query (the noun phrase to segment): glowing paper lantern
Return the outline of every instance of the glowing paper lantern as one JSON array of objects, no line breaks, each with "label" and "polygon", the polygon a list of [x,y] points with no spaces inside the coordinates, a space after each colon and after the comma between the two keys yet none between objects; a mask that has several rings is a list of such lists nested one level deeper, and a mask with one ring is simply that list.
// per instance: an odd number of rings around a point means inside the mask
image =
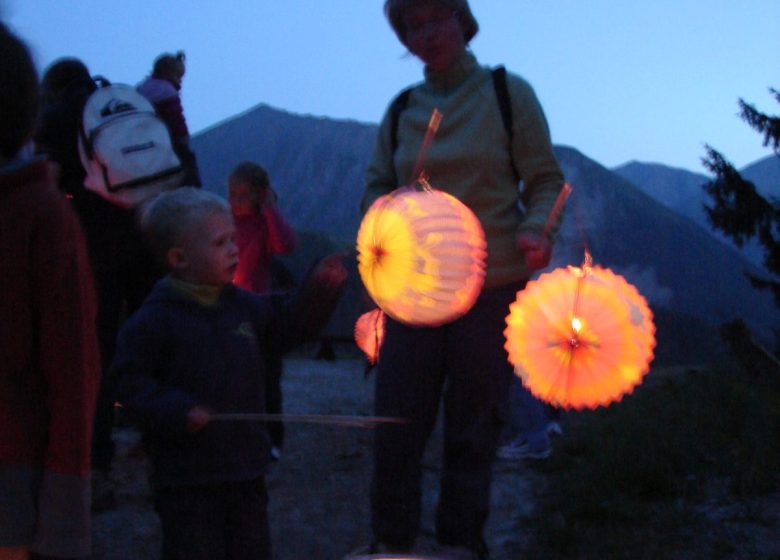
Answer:
[{"label": "glowing paper lantern", "polygon": [[354,335],[357,346],[365,353],[370,364],[373,365],[377,363],[384,336],[385,326],[385,316],[381,309],[376,308],[363,314],[357,319],[354,332]]},{"label": "glowing paper lantern", "polygon": [[485,273],[486,244],[481,224],[471,210],[453,196],[436,189],[416,190],[405,186],[377,199],[365,215],[357,235],[358,267],[363,282],[370,296],[381,309],[396,320],[415,326],[437,326],[454,320],[468,311],[473,305],[483,285]]},{"label": "glowing paper lantern", "polygon": [[595,408],[619,400],[637,386],[649,369],[655,345],[655,330],[652,313],[645,300],[636,289],[622,277],[607,269],[587,264],[582,267],[560,268],[542,275],[519,292],[507,318],[506,345],[510,361],[526,387],[536,396],[550,403],[566,408]]}]

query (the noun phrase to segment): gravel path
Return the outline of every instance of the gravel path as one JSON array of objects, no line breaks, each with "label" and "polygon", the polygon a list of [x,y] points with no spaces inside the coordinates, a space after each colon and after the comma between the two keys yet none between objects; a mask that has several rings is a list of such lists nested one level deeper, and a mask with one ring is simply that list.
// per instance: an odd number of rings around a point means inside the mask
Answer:
[{"label": "gravel path", "polygon": [[[368,490],[371,468],[371,430],[327,425],[287,424],[286,450],[269,475],[270,517],[276,560],[337,560],[370,540],[368,521]],[[93,560],[156,560],[159,556],[159,524],[152,507],[152,494],[147,481],[148,461],[140,447],[138,433],[124,427],[114,432],[118,449],[112,476],[117,484],[117,504],[114,509],[95,515],[93,522]],[[286,413],[372,415],[373,376],[364,380],[362,360],[315,361],[304,359],[287,359],[283,387]],[[523,522],[532,511],[531,486],[540,483],[536,474],[519,464],[497,464],[495,472],[493,508],[486,535],[494,560],[510,560],[520,557],[524,543]],[[439,466],[438,434],[434,434],[425,458],[423,529],[422,548],[432,532]]]}]

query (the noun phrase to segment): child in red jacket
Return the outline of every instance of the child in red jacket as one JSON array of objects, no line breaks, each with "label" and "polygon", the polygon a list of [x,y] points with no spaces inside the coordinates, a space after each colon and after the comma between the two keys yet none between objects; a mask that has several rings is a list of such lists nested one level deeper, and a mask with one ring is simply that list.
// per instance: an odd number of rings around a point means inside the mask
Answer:
[{"label": "child in red jacket", "polygon": [[271,262],[274,254],[289,254],[295,249],[297,242],[295,231],[287,223],[275,205],[276,195],[270,184],[268,174],[262,166],[246,161],[237,165],[231,172],[228,179],[229,199],[236,227],[236,241],[239,251],[239,265],[234,278],[234,284],[247,290],[259,293],[265,293],[269,291],[271,280]]},{"label": "child in red jacket", "polygon": [[[233,279],[235,285],[256,293],[270,292],[272,281],[273,256],[277,254],[290,254],[298,244],[295,232],[286,222],[276,207],[276,194],[270,184],[268,174],[262,166],[250,161],[246,161],[237,165],[231,172],[228,179],[229,200],[236,228],[236,243],[239,253],[239,264]],[[280,382],[282,371],[282,355],[272,352],[268,355],[266,392],[268,412],[282,413],[282,398]],[[272,459],[278,459],[283,445],[284,427],[282,423],[274,423],[268,427],[272,443]]]}]

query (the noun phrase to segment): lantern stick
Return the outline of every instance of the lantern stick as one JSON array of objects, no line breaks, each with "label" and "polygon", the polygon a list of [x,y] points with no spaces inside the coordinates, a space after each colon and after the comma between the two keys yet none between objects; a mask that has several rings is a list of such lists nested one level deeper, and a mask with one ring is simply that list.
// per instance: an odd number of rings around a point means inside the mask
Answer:
[{"label": "lantern stick", "polygon": [[561,212],[566,201],[571,193],[572,189],[568,182],[564,184],[556,199],[553,207],[547,219],[543,230],[542,237],[546,237],[557,220],[558,217]]},{"label": "lantern stick", "polygon": [[422,176],[423,168],[423,162],[427,151],[437,131],[442,119],[442,113],[435,107],[429,120],[428,126],[410,179],[412,183]]},{"label": "lantern stick", "polygon": [[244,413],[220,413],[209,416],[211,421],[236,421],[259,422],[279,422],[325,424],[367,428],[371,428],[378,424],[406,424],[407,420],[394,417],[372,417],[337,415],[299,414]]}]

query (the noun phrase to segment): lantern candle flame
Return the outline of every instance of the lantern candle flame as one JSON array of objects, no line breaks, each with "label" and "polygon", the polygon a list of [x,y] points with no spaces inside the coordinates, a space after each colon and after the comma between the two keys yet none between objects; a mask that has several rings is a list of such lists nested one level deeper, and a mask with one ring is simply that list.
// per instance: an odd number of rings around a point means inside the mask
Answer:
[{"label": "lantern candle flame", "polygon": [[582,323],[580,319],[576,316],[571,319],[572,335],[569,340],[569,346],[572,351],[576,349],[581,345],[581,341],[579,337],[580,331],[582,327]]}]

